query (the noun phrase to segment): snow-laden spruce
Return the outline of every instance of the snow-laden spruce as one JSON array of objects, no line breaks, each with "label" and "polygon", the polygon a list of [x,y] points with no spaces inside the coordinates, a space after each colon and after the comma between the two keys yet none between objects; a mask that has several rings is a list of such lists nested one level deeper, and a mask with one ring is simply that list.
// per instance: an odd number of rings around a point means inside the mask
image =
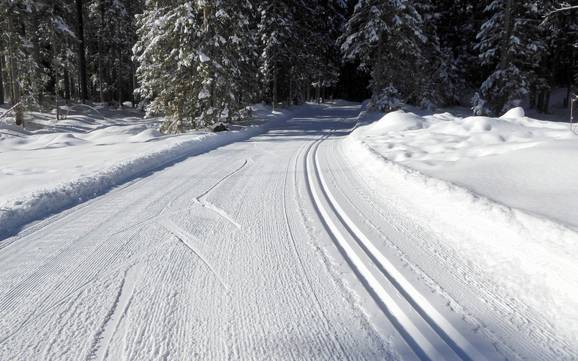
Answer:
[{"label": "snow-laden spruce", "polygon": [[163,130],[171,132],[208,125],[221,121],[229,121],[239,117],[241,111],[249,100],[244,92],[246,88],[245,70],[251,66],[253,58],[247,14],[252,10],[249,3],[228,0],[200,1],[170,0],[152,0],[147,3],[145,13],[138,17],[138,40],[133,50],[139,63],[137,74],[141,83],[139,94],[150,102],[147,107],[147,114],[152,115],[167,115]]}]

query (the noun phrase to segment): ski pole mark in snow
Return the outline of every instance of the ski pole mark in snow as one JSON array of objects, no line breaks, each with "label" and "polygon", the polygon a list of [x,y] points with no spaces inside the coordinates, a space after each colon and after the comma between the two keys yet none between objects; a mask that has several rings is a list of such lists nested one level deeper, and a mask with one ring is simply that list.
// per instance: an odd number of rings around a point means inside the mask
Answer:
[{"label": "ski pole mark in snow", "polygon": [[105,318],[98,332],[96,333],[92,349],[86,360],[92,360],[103,361],[108,356],[110,343],[114,336],[122,319],[126,316],[128,309],[133,298],[135,286],[138,281],[143,267],[141,263],[128,269],[125,274],[120,286],[116,297],[111,308]]},{"label": "ski pole mark in snow", "polygon": [[192,246],[191,241],[200,243],[200,241],[194,236],[185,230],[180,227],[170,220],[165,220],[161,225],[179,241],[184,245],[198,257],[207,267],[225,289],[227,291],[229,291],[229,288],[222,278],[211,265],[201,253]]}]

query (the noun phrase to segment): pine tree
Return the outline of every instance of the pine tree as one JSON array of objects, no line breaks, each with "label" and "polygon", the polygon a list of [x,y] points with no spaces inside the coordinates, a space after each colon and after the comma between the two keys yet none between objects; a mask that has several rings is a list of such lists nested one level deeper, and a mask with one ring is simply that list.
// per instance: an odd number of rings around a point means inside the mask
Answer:
[{"label": "pine tree", "polygon": [[279,84],[283,81],[292,77],[292,69],[288,72],[289,64],[295,64],[295,57],[297,51],[303,50],[299,43],[302,39],[297,32],[297,24],[294,11],[296,7],[288,1],[260,1],[258,9],[259,16],[258,37],[262,51],[260,56],[261,64],[260,69],[262,80],[266,84],[267,91],[264,95],[270,99],[274,109],[278,103],[280,88]]},{"label": "pine tree", "polygon": [[340,39],[342,52],[346,60],[358,60],[360,64],[360,69],[371,73],[372,105],[378,109],[390,109],[400,106],[402,102],[414,102],[422,98],[424,90],[419,77],[424,74],[423,67],[425,60],[423,52],[423,48],[428,39],[424,33],[424,27],[422,19],[411,2],[406,0],[360,0],[355,7],[354,13],[347,23],[345,32]]},{"label": "pine tree", "polygon": [[481,64],[493,69],[491,73],[483,83],[473,99],[473,105],[475,113],[496,115],[506,111],[511,107],[520,105],[522,100],[528,95],[531,88],[543,86],[542,79],[537,78],[536,69],[545,53],[545,45],[540,33],[539,24],[545,10],[535,2],[519,2],[512,0],[493,0],[484,11],[490,15],[489,19],[483,24],[477,36],[478,41],[476,48],[480,53]]},{"label": "pine tree", "polygon": [[138,41],[134,48],[139,64],[137,72],[141,84],[139,93],[151,101],[146,110],[149,115],[158,114],[167,115],[167,121],[163,127],[164,131],[176,131],[188,128],[206,126],[219,121],[229,121],[237,116],[243,107],[240,103],[241,96],[234,93],[240,91],[240,63],[249,59],[239,58],[237,51],[244,46],[246,20],[242,16],[248,12],[243,10],[243,4],[230,0],[217,0],[196,2],[192,3],[184,0],[152,0],[147,3],[147,8],[143,15],[138,17]]}]

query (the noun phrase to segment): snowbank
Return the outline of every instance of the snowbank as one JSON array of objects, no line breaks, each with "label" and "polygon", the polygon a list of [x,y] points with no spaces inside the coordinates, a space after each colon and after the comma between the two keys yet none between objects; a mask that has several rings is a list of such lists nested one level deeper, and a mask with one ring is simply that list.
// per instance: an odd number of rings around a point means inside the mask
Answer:
[{"label": "snowbank", "polygon": [[471,190],[475,193],[503,204],[578,229],[578,193],[576,183],[578,179],[578,137],[570,131],[567,124],[541,121],[525,117],[523,109],[516,107],[500,118],[478,117],[460,118],[447,113],[423,117],[402,111],[393,112],[370,124],[357,130],[353,137],[387,160],[393,161],[434,177],[445,180]]},{"label": "snowbank", "polygon": [[[256,122],[245,126],[236,126],[229,132],[214,133],[206,131],[197,131],[175,136],[165,136],[157,131],[158,121],[144,121],[138,118],[117,119],[113,122],[103,118],[87,117],[75,117],[53,124],[46,122],[43,127],[35,131],[24,131],[12,125],[0,123],[0,240],[18,231],[19,227],[95,197],[118,185],[193,155],[202,153],[227,144],[254,136],[263,131],[274,122],[291,117],[290,111],[272,113],[267,107],[257,106],[254,113]],[[44,122],[39,115],[36,123]]]},{"label": "snowbank", "polygon": [[578,227],[577,164],[578,138],[568,131],[567,125],[540,121],[524,117],[522,110],[517,109],[500,118],[473,117],[459,118],[447,113],[423,117],[401,111],[391,113],[368,125],[359,127],[345,141],[345,153],[366,175],[387,191],[400,195],[413,216],[426,222],[442,235],[443,242],[467,262],[483,270],[502,291],[506,298],[519,299],[526,305],[544,316],[560,332],[578,343],[578,265],[575,261],[578,251],[578,234],[573,227]]}]

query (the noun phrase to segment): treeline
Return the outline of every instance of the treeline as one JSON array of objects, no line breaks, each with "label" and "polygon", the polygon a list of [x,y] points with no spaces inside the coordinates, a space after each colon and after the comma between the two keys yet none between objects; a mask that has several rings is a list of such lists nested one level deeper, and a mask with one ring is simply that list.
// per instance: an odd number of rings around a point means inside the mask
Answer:
[{"label": "treeline", "polygon": [[22,111],[67,100],[107,102],[122,105],[123,101],[143,102],[149,115],[166,115],[165,130],[172,132],[245,117],[246,105],[260,101],[293,104],[343,93],[344,88],[353,88],[366,78],[342,73],[354,69],[368,76],[373,107],[384,110],[410,104],[426,107],[468,104],[479,114],[498,114],[524,100],[544,113],[548,111],[552,89],[559,87],[570,89],[577,83],[578,20],[577,1],[545,0],[530,1],[508,0],[364,0],[354,1],[330,0],[73,0],[32,0],[12,0],[0,2],[0,103],[8,100],[16,106],[17,122],[22,122]]},{"label": "treeline", "polygon": [[0,105],[9,100],[15,106],[16,124],[23,124],[23,111],[45,107],[51,107],[73,99],[77,101],[120,102],[133,99],[133,92],[136,87],[136,66],[132,58],[132,47],[136,41],[136,14],[143,11],[144,0],[11,0],[0,2]]},{"label": "treeline", "polygon": [[566,1],[494,0],[478,1],[456,0],[385,1],[379,0],[359,0],[339,42],[345,58],[359,61],[361,68],[370,71],[373,102],[380,109],[392,109],[404,102],[427,107],[457,104],[471,104],[475,113],[497,115],[527,99],[532,106],[543,112],[548,112],[552,88],[563,86],[569,90],[577,83],[578,11]]}]

